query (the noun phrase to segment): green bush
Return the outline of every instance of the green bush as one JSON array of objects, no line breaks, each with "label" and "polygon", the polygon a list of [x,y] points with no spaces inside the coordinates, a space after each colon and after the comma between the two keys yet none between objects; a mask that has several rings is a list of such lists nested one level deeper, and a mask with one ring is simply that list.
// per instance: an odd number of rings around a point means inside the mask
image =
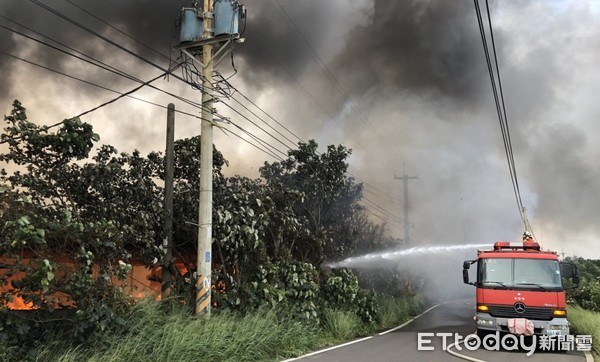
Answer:
[{"label": "green bush", "polygon": [[312,264],[299,262],[279,262],[259,264],[254,275],[246,276],[244,285],[234,285],[234,288],[223,294],[213,293],[215,301],[225,310],[240,312],[244,313],[263,308],[273,309],[282,315],[316,321],[318,317],[319,292],[318,271]]},{"label": "green bush", "polygon": [[571,302],[575,303],[585,309],[593,311],[600,312],[600,281],[593,279],[589,279],[584,277],[581,280],[580,284],[578,288],[572,289],[567,291],[567,296]]},{"label": "green bush", "polygon": [[567,297],[570,303],[573,303],[578,305],[585,309],[593,311],[600,312],[600,260],[586,259],[579,257],[568,257],[565,261],[574,263],[578,267],[581,280],[579,287],[574,289],[567,290]]},{"label": "green bush", "polygon": [[360,288],[357,277],[349,270],[343,269],[338,271],[334,271],[328,278],[321,291],[322,299],[326,308],[351,311],[357,314],[364,323],[375,323],[377,318],[378,308],[374,292]]}]

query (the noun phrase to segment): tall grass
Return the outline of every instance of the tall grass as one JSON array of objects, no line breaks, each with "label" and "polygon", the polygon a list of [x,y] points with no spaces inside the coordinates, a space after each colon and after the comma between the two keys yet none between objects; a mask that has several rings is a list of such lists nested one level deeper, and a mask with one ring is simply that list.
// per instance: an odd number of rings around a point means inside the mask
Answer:
[{"label": "tall grass", "polygon": [[417,315],[421,312],[424,303],[422,299],[418,297],[403,297],[397,298],[385,295],[381,295],[379,299],[380,303],[379,320],[379,327],[383,329],[394,327],[408,319],[411,316]]},{"label": "tall grass", "polygon": [[330,309],[325,311],[322,316],[322,325],[325,334],[325,338],[329,337],[331,338],[331,342],[347,340],[362,334],[365,330],[365,325],[355,313],[347,311],[332,310]]},{"label": "tall grass", "polygon": [[80,348],[69,348],[65,341],[56,341],[46,346],[37,356],[38,361],[55,361],[64,362],[87,361],[125,361],[130,362],[154,360],[159,361],[271,361],[298,355],[317,348],[372,333],[376,330],[396,326],[422,310],[422,301],[417,298],[395,298],[379,295],[379,319],[377,324],[365,324],[354,312],[335,310],[324,310],[321,316],[320,325],[313,322],[306,322],[280,317],[271,311],[259,311],[242,316],[236,314],[216,313],[209,318],[191,316],[188,311],[175,309],[166,313],[158,303],[151,301],[141,302],[134,308],[128,320],[126,329],[112,336],[104,349]]},{"label": "tall grass", "polygon": [[380,294],[378,297],[378,320],[376,324],[364,324],[357,315],[351,312],[336,310],[327,310],[322,314],[321,321],[325,342],[329,344],[371,334],[377,330],[387,329],[397,326],[407,320],[412,316],[419,314],[423,308],[423,300],[418,297],[402,297],[398,298]]},{"label": "tall grass", "polygon": [[572,334],[587,335],[592,335],[593,343],[593,352],[595,361],[600,361],[600,313],[586,310],[577,306],[570,305],[568,308],[568,317],[573,330]]},{"label": "tall grass", "polygon": [[183,310],[172,311],[165,315],[158,303],[143,303],[137,309],[131,320],[128,332],[115,336],[107,349],[103,351],[90,351],[71,349],[58,354],[54,348],[48,348],[41,353],[38,360],[57,360],[62,362],[79,361],[126,361],[130,362],[154,360],[160,361],[261,361],[296,355],[315,348],[319,340],[316,326],[291,320],[280,319],[272,311],[258,312],[243,317],[231,314],[215,314],[211,318],[193,317]]}]

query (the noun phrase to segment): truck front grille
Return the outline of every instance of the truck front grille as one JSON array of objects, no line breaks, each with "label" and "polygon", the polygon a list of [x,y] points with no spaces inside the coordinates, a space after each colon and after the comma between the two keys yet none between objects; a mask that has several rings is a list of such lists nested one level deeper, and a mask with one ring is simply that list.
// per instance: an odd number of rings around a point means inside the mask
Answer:
[{"label": "truck front grille", "polygon": [[553,309],[549,308],[531,307],[527,307],[523,313],[517,313],[513,306],[494,306],[488,305],[489,309],[489,314],[494,317],[511,318],[525,318],[535,320],[543,320],[548,321],[553,318]]}]

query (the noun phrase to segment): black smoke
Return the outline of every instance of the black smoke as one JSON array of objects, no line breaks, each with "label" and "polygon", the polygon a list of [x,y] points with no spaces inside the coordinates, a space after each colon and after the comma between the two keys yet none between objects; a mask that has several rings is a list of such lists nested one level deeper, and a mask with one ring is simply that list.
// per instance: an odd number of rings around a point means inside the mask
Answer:
[{"label": "black smoke", "polygon": [[[518,235],[521,228],[515,206],[476,17],[472,1],[299,0],[247,0],[248,19],[240,24],[247,42],[236,45],[233,61],[239,73],[231,80],[253,100],[263,98],[262,106],[305,139],[316,138],[321,144],[342,143],[353,147],[352,171],[379,190],[369,197],[402,218],[400,183],[393,178],[406,162],[407,173],[420,176],[411,185],[411,208],[414,239],[429,243],[485,242],[492,238]],[[597,135],[600,128],[593,125],[599,113],[594,86],[597,82],[599,8],[592,2],[490,1],[497,50],[521,190],[533,224],[544,228],[537,235],[559,237],[581,233],[581,238],[593,239],[599,230],[595,218],[599,211]],[[191,1],[170,0],[46,0],[42,2],[166,68],[170,60],[124,36],[72,5],[71,1],[167,56],[178,57],[172,47],[178,40],[176,21],[182,7],[191,5]],[[26,0],[1,0],[0,14],[147,80],[158,71]],[[0,54],[0,73],[3,77],[0,98],[4,111],[17,93],[32,99],[19,99],[25,104],[43,105],[48,113],[76,114],[84,109],[67,109],[60,113],[63,97],[86,97],[96,103],[112,95],[65,81],[70,88],[60,93],[39,95],[34,89],[59,78],[30,76],[21,62]],[[0,50],[122,90],[130,90],[136,84],[89,66],[82,66],[72,58],[0,29]],[[162,142],[162,125],[153,121],[142,119],[126,124],[127,135],[102,118],[97,123],[106,143],[151,149]],[[266,156],[245,151],[238,142],[227,139],[218,145],[235,166],[236,156],[260,164]],[[198,96],[187,85],[171,83],[170,88],[189,97]],[[221,65],[223,74],[234,71],[228,59]],[[0,24],[28,32],[1,18]],[[116,103],[113,116],[124,123]],[[149,133],[137,134],[138,123]],[[174,100],[156,97],[163,104]],[[401,224],[393,233],[402,236]],[[198,132],[195,123],[188,132]]]}]

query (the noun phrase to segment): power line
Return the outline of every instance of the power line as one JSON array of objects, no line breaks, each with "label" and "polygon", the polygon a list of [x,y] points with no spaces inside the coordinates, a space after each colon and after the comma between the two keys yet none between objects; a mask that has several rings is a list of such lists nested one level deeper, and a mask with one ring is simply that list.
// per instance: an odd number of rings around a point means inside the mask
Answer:
[{"label": "power line", "polygon": [[[101,104],[89,110],[83,112],[71,118],[77,118],[90,113],[110,104],[126,96],[128,96],[147,85],[164,76],[165,74],[161,74],[154,78],[127,92],[122,93],[100,85],[94,83],[50,68],[19,57],[5,52],[0,52],[2,54],[27,63],[41,68],[87,84],[115,93],[119,93],[119,96]],[[64,123],[64,119],[63,121],[45,127],[45,129],[50,129]],[[138,98],[132,97],[133,98],[154,105],[161,106],[152,102]],[[7,141],[0,142],[0,143],[1,144]]]},{"label": "power line", "polygon": [[[0,28],[7,30],[46,46],[82,61],[100,68],[127,79],[132,80],[141,84],[142,80],[108,64],[66,45],[52,38],[46,36],[17,22],[0,15],[0,17],[37,34],[81,55],[82,56],[75,55],[41,40],[35,38],[11,28],[1,25]],[[152,85],[147,85],[151,88],[196,107],[198,107],[199,103],[189,100]],[[66,76],[78,80],[82,81],[81,79],[59,72],[17,57],[19,59],[29,63]],[[94,83],[83,81],[89,84],[108,90],[110,89],[98,85]],[[119,93],[117,91],[112,92]]]},{"label": "power line", "polygon": [[369,214],[370,214],[379,219],[385,223],[389,226],[394,228],[400,231],[403,230],[398,225],[390,221],[389,219],[382,216],[368,209],[365,209],[365,211]]},{"label": "power line", "polygon": [[[103,103],[89,110],[83,112],[78,115],[70,118],[81,117],[116,101],[126,96],[141,101],[163,108],[167,108],[165,106],[139,98],[130,96],[131,94],[152,82],[158,79],[165,74],[162,74],[127,92],[123,93],[108,88],[73,76],[33,62],[4,52],[0,52],[2,54],[9,56],[27,63],[69,78],[115,93],[119,93],[119,96],[109,101]],[[266,149],[259,146],[249,141],[232,131],[223,128],[222,130],[238,138],[264,153],[282,162],[284,159],[276,155]],[[383,219],[380,215],[372,213],[373,215],[378,217],[385,221],[397,221],[397,218],[378,204],[364,196],[362,199],[369,203],[379,211],[386,215],[387,219]],[[231,123],[237,128],[259,143],[265,143],[263,141],[250,132],[236,124]],[[44,127],[46,129],[52,128],[64,123],[64,120],[53,125]],[[197,118],[199,118],[198,116],[185,112],[178,111],[176,112]],[[3,140],[0,144],[7,142]],[[16,140],[19,138],[14,138],[12,140]]]},{"label": "power line", "polygon": [[38,32],[20,23],[0,15],[1,18],[25,29],[37,35],[47,39],[55,43],[82,56],[80,56],[70,53],[60,48],[21,32],[6,26],[0,25],[0,28],[4,29],[41,44],[68,55],[91,64],[118,75],[126,77],[126,78],[139,81],[140,80],[126,73],[95,58],[81,52],[63,43]]},{"label": "power line", "polygon": [[[108,38],[72,19],[58,11],[48,6],[43,4],[37,0],[29,0],[34,4],[46,10],[95,36],[137,58],[161,70],[166,74],[170,74],[177,79],[180,80],[189,85],[194,86],[194,84],[175,74],[171,73],[163,67],[139,55],[123,46]],[[253,122],[247,117],[228,104],[223,101],[223,104],[233,110],[245,119],[249,121],[276,140],[281,143],[286,147],[287,147],[283,142]],[[261,140],[261,142],[280,153],[285,154],[281,151]],[[187,102],[192,103],[188,99]],[[308,44],[311,50],[310,43]],[[266,123],[262,118],[260,119]],[[215,86],[211,84],[211,86]]]},{"label": "power line", "polygon": [[133,93],[147,85],[162,77],[168,73],[163,73],[156,77],[125,93],[113,99],[103,103],[91,109],[81,113],[78,115],[73,118],[78,118],[95,111],[108,105],[128,95]]},{"label": "power line", "polygon": [[[252,115],[263,123],[272,130],[281,136],[295,147],[295,143],[274,127],[237,99],[233,95],[229,96],[227,94],[226,98],[231,99],[241,106]],[[274,135],[243,114],[237,109],[221,100],[221,103],[261,130],[289,150],[290,146]],[[223,80],[227,85],[230,88],[235,92],[240,93],[246,100],[251,101],[244,94],[225,80]],[[195,70],[188,70],[189,73],[194,76],[202,76]],[[263,113],[268,114],[253,102],[252,102],[256,108],[260,109]],[[210,83],[213,90],[217,89],[217,85]],[[282,124],[275,120],[279,125],[283,127]],[[282,153],[279,149],[275,151]],[[285,126],[284,128],[291,133]]]},{"label": "power line", "polygon": [[[93,35],[114,46],[123,51],[148,64],[168,74],[168,69],[164,67],[159,65],[152,61],[147,59],[142,56],[123,46],[108,38],[88,27],[56,10],[51,7],[44,4],[37,0],[29,0],[29,1],[47,11],[76,26],[77,27]],[[176,78],[186,83],[192,85],[188,82],[187,82],[181,77],[173,73],[171,75]]]},{"label": "power line", "polygon": [[[81,55],[94,61],[94,62],[66,51],[50,44],[13,29],[0,25],[1,28],[15,33],[73,57],[128,79],[136,81],[145,85],[149,85],[149,83],[145,83],[137,78],[127,73],[98,60],[62,43],[41,34],[12,20],[0,15],[5,20],[12,22],[67,48]],[[87,84],[109,91],[120,94],[122,93],[111,89],[53,69],[44,66],[4,52],[3,54],[39,67]],[[173,97],[198,108],[202,108],[202,105],[158,88],[150,85],[150,87]],[[238,128],[263,145],[274,149],[281,154],[286,155],[284,152],[278,150],[271,145],[260,139],[248,131],[234,124]],[[165,107],[133,96],[132,98],[165,108]],[[280,157],[267,153],[277,159],[281,159]],[[63,123],[61,122],[49,127],[54,127]],[[118,98],[110,102],[111,103],[120,98]],[[86,111],[84,114],[90,113]],[[180,113],[181,111],[176,111]],[[201,118],[196,116],[196,118]]]},{"label": "power line", "polygon": [[[92,17],[100,21],[106,25],[131,39],[139,43],[165,58],[170,59],[170,58],[148,45],[136,39],[130,35],[114,26],[103,19],[69,0],[65,0],[70,4]],[[232,107],[224,103],[225,105],[233,110],[241,116],[246,119],[273,138],[287,147],[287,146],[278,139],[250,120]],[[42,6],[46,9],[50,11],[64,19],[73,23],[72,21],[58,11],[53,11],[51,8]],[[254,139],[272,148],[276,151],[285,155],[285,153],[277,149],[252,135]],[[236,99],[233,99],[258,118],[263,120],[251,111]],[[284,137],[280,132],[271,127],[274,130]],[[33,1],[38,5],[40,5],[37,1]],[[249,100],[247,97],[242,94],[243,97]],[[89,31],[91,30],[86,28],[85,30]],[[211,82],[211,85],[214,89],[214,86]],[[238,127],[242,130],[244,129],[236,125]],[[118,46],[114,42],[113,45]],[[78,25],[79,23],[74,24]],[[148,61],[144,59],[143,60]],[[290,131],[286,128],[290,132]]]},{"label": "power line", "polygon": [[[29,0],[34,4],[46,10],[80,28],[118,48],[139,59],[167,73],[166,69],[151,61],[141,56],[106,37],[74,20],[54,9],[48,6],[43,4],[37,0]],[[247,120],[254,124],[286,147],[282,141],[268,133],[263,128],[258,126],[247,117],[226,103],[222,103]],[[185,83],[193,86],[193,84],[179,76],[171,74],[176,78],[184,82]],[[282,152],[278,150],[276,151],[282,153]],[[214,85],[210,85],[214,88]]]},{"label": "power line", "polygon": [[[122,34],[135,41],[165,58],[169,58],[167,56],[161,53],[150,46],[138,40],[109,23],[103,19],[90,12],[74,3],[70,0],[64,0],[89,15]],[[303,140],[278,121],[236,88],[230,85],[230,86],[246,100],[287,131],[301,141]],[[262,121],[266,124],[273,130],[286,139],[290,143],[295,144],[291,140],[262,119],[239,101],[232,96],[231,98],[243,107],[258,119]],[[377,204],[365,197],[366,200],[386,214],[392,217],[395,217]],[[279,157],[253,144],[251,144],[272,157],[282,159]],[[238,128],[248,134],[254,139],[262,143],[263,142],[239,126],[234,124]],[[252,122],[250,122],[275,139],[279,141],[278,139],[267,132],[261,127]],[[333,76],[330,72],[317,55],[317,58],[324,67],[329,75]],[[239,112],[228,105],[224,103],[225,105],[229,107],[237,113],[241,115]],[[314,49],[308,44],[311,50],[314,54]],[[339,83],[334,79],[335,83],[339,86]],[[238,134],[232,133],[233,134],[241,138]],[[352,176],[356,178],[360,180],[357,176]],[[282,10],[285,11],[282,6]],[[283,152],[276,150],[281,153]],[[366,184],[363,180],[362,182]]]},{"label": "power line", "polygon": [[[267,150],[253,143],[239,135],[230,130],[223,128],[222,130],[228,133],[233,135],[257,149],[273,158],[281,161],[283,160],[282,158]],[[249,135],[248,131],[243,130],[241,127],[239,128]]]},{"label": "power line", "polygon": [[506,132],[506,139],[508,144],[508,148],[511,161],[512,172],[514,176],[514,180],[517,191],[518,199],[518,203],[522,211],[523,205],[521,197],[520,192],[518,181],[516,168],[514,160],[514,156],[510,134],[507,114],[505,104],[502,85],[498,62],[496,49],[494,37],[493,32],[493,27],[491,22],[491,18],[488,0],[486,0],[486,6],[488,21],[490,32],[490,37],[492,42],[492,46],[494,58],[495,68],[498,80],[499,89],[499,93],[501,98],[502,110],[504,118],[504,124]]},{"label": "power line", "polygon": [[[44,35],[15,21],[0,15],[0,17],[6,20],[24,28],[30,31],[62,46],[82,56],[80,56],[66,51],[60,48],[11,28],[1,25],[0,28],[7,30],[24,37],[63,53],[67,55],[75,58],[127,79],[140,83],[144,82],[140,79],[131,75],[124,71],[110,65],[69,46],[57,40]],[[198,106],[198,103],[189,100],[152,85],[147,85],[151,88],[194,106]],[[49,69],[47,69],[53,71],[55,70]]]},{"label": "power line", "polygon": [[[271,119],[300,141],[304,141],[288,128],[278,121],[268,113],[262,108],[258,106],[258,105],[237,89],[237,88],[233,87],[234,90],[238,93],[247,101],[253,105]],[[294,143],[294,142],[290,140],[290,142]]]},{"label": "power line", "polygon": [[371,205],[380,212],[381,212],[389,218],[393,220],[399,222],[403,222],[399,218],[388,211],[378,204],[368,198],[364,196],[363,195],[363,200],[364,200]]},{"label": "power line", "polygon": [[[265,121],[254,112],[234,97],[233,96],[230,98],[240,105],[245,109],[251,114],[262,121],[270,128],[281,136],[290,143],[295,146],[295,142],[273,127],[267,122]],[[235,88],[234,88],[237,92],[238,93],[242,95],[246,100],[252,102],[253,105],[264,113],[268,115],[264,110],[255,104],[251,101],[244,95]],[[292,133],[285,126],[284,128],[289,132]],[[275,120],[280,126],[282,126],[280,123]],[[270,117],[273,119],[275,118]],[[289,149],[289,146],[285,146],[288,147]]]},{"label": "power line", "polygon": [[[5,52],[0,52],[2,54],[27,63],[34,66],[44,69],[69,78],[110,92],[119,94],[120,96],[102,104],[71,118],[76,118],[85,115],[116,101],[121,98],[126,96],[131,98],[160,108],[167,109],[167,107],[157,103],[133,96],[131,94],[152,82],[163,76],[165,74],[162,74],[155,78],[143,84],[128,92],[124,93],[106,87],[71,75],[42,65]],[[246,139],[232,131],[224,128],[220,128],[224,131],[235,136],[271,157],[279,160],[283,160],[281,157],[277,156],[270,152]],[[234,123],[230,121],[230,123],[253,139],[261,143],[265,141],[260,140],[257,136]],[[177,110],[175,112],[198,119],[202,117],[186,112]],[[65,122],[62,121],[43,128],[47,130],[60,125]],[[19,140],[21,137],[10,138],[11,141]],[[0,144],[6,143],[10,140],[3,140]]]},{"label": "power line", "polygon": [[[503,141],[506,156],[513,189],[518,209],[519,214],[524,223],[526,228],[528,227],[524,214],[524,210],[519,188],[510,135],[502,87],[494,38],[493,33],[488,1],[486,0],[488,23],[495,65],[496,75],[494,75],[494,67],[492,63],[484,25],[480,7],[479,0],[474,0],[475,8],[483,47],[492,88],[498,118],[500,125]],[[496,86],[496,76],[498,79],[498,86]]]},{"label": "power line", "polygon": [[[37,0],[29,0],[37,5],[61,18],[82,29],[118,48],[155,67],[166,72],[168,72],[165,68],[141,56],[108,38],[72,19],[58,11],[48,6],[41,3]],[[244,118],[254,124],[266,133],[270,134],[247,117],[226,103],[223,103]],[[180,77],[173,74],[176,78],[183,81],[188,84],[194,85]],[[276,151],[285,155],[285,153],[270,145],[268,145]],[[283,144],[280,140],[271,135],[274,139]]]},{"label": "power line", "polygon": [[109,23],[103,19],[87,10],[70,0],[64,0],[68,3],[77,8],[88,15],[101,22],[132,40],[140,44],[146,48],[161,56],[162,57],[170,60],[170,58],[164,54],[143,42],[142,42],[125,32]]}]

